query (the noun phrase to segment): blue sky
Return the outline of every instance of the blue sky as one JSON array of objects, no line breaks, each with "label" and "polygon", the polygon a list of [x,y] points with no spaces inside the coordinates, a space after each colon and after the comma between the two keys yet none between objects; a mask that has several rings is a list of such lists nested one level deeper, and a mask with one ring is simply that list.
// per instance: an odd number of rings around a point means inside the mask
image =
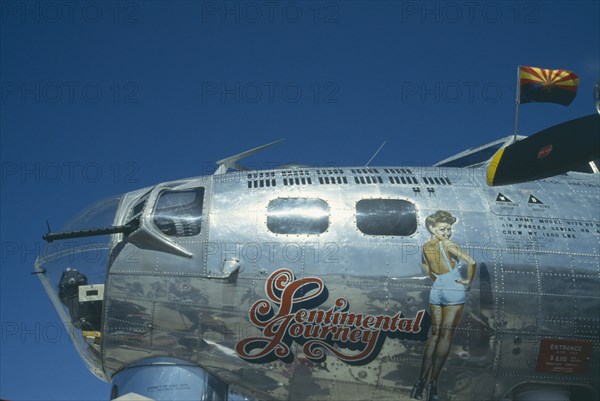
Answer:
[{"label": "blue sky", "polygon": [[510,135],[514,128],[516,70],[518,65],[570,69],[580,76],[579,94],[570,107],[551,104],[521,105],[518,133],[526,135],[558,123],[594,112],[592,89],[600,74],[600,4],[596,1],[491,1],[487,2],[385,1],[298,1],[246,2],[234,1],[58,2],[1,0],[0,7],[1,206],[1,366],[0,397],[12,400],[105,400],[110,387],[87,372],[36,277],[30,275],[36,255],[42,250],[46,218],[57,229],[79,210],[97,200],[167,180],[213,173],[214,161],[283,137],[288,140],[247,160],[248,165],[261,169],[294,162],[312,165],[364,165],[384,140],[388,142],[371,165],[429,165],[467,148]]}]

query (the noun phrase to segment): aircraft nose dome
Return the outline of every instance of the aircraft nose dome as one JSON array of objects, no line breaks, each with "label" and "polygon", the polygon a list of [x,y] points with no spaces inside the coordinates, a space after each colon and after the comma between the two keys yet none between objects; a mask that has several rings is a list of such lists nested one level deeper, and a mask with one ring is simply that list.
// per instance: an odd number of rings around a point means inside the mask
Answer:
[{"label": "aircraft nose dome", "polygon": [[[104,305],[104,284],[108,263],[110,235],[74,238],[63,241],[50,242],[36,261],[35,268],[47,294],[61,319],[76,348],[92,372],[101,379],[105,380],[100,358],[102,351],[102,320]],[[112,225],[120,202],[120,197],[112,197],[95,203],[75,215],[62,229],[66,231],[73,232]]]}]

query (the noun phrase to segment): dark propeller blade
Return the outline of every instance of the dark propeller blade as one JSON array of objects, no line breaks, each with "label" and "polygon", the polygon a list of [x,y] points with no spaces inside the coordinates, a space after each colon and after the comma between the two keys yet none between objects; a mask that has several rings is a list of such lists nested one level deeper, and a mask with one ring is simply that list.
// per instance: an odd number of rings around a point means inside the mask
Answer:
[{"label": "dark propeller blade", "polygon": [[506,185],[530,181],[549,177],[567,172],[586,162],[600,158],[600,115],[595,114],[576,119],[548,128],[520,141],[501,149],[495,154],[487,171],[486,178],[488,185],[493,186]]}]

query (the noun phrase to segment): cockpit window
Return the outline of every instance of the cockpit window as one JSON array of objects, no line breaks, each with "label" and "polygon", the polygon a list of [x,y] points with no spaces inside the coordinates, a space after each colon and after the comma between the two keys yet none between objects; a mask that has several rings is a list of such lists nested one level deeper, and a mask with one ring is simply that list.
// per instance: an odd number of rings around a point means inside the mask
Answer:
[{"label": "cockpit window", "polygon": [[270,201],[267,210],[267,226],[270,231],[277,234],[306,234],[311,235],[320,234],[326,231],[329,226],[329,207],[326,201],[316,198],[281,198]]},{"label": "cockpit window", "polygon": [[201,222],[203,206],[204,190],[203,186],[198,188],[183,190],[166,190],[160,194],[155,207],[153,221],[157,228],[166,235],[176,237],[186,237],[198,235],[201,230]]},{"label": "cockpit window", "polygon": [[356,223],[359,230],[363,233],[369,235],[402,236],[407,236],[411,235],[416,231],[417,223],[415,205],[409,201],[396,199],[364,199],[357,202],[356,207]]}]

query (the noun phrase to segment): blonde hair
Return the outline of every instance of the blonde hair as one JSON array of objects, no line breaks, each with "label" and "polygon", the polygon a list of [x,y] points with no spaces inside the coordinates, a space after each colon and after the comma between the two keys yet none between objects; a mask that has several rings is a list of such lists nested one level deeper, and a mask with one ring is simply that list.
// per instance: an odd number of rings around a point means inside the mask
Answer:
[{"label": "blonde hair", "polygon": [[452,225],[458,220],[452,214],[446,211],[442,210],[438,210],[433,214],[427,217],[425,221],[427,229],[431,232],[430,226],[432,227],[439,223],[446,223]]}]

